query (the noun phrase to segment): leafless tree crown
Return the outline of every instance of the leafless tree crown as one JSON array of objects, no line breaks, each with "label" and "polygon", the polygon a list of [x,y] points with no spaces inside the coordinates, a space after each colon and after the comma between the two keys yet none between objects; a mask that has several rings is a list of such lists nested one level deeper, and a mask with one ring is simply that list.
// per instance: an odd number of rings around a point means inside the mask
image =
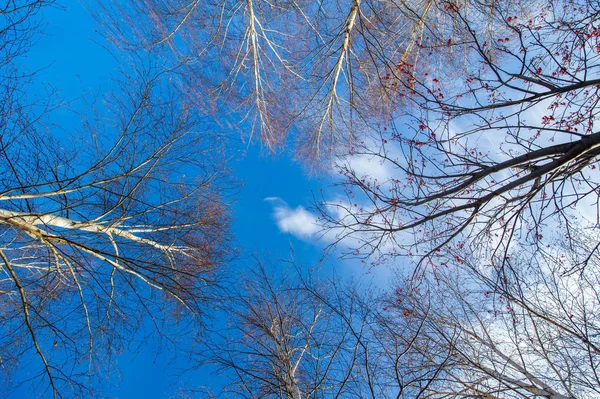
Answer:
[{"label": "leafless tree crown", "polygon": [[159,335],[167,324],[174,332],[182,311],[196,321],[204,311],[202,304],[210,293],[216,269],[228,257],[228,227],[227,191],[231,183],[219,147],[219,135],[202,132],[197,114],[169,85],[169,72],[156,68],[130,67],[112,92],[85,105],[83,111],[75,116],[81,123],[62,126],[69,109],[53,89],[40,94],[38,77],[22,69],[20,57],[35,43],[40,9],[47,1],[11,1],[1,9],[0,49],[0,233],[0,364],[8,382],[14,368],[30,370],[27,377],[39,393],[45,392],[55,397],[89,395],[87,388],[99,370],[110,370],[112,357],[123,350],[142,324],[154,325]]}]

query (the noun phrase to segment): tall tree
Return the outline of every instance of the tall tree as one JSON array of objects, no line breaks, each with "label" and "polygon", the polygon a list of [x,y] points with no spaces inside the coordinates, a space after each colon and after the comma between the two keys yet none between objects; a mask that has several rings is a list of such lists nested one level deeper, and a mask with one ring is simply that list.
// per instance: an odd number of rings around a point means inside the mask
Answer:
[{"label": "tall tree", "polygon": [[[470,245],[484,256],[510,251],[511,243],[520,242],[543,246],[545,239],[557,234],[567,238],[578,224],[598,226],[598,183],[596,170],[600,146],[600,134],[597,127],[600,74],[599,8],[597,3],[584,1],[540,2],[536,12],[514,8],[512,2],[494,2],[481,9],[448,2],[441,3],[453,15],[454,33],[446,37],[445,65],[403,64],[390,71],[389,89],[411,104],[393,120],[382,125],[380,143],[354,146],[353,154],[372,158],[388,170],[389,178],[383,181],[364,175],[349,162],[341,166],[348,195],[348,201],[321,204],[325,227],[336,231],[340,238],[351,236],[360,241],[355,249],[359,256],[419,256],[425,263],[447,248]],[[423,40],[418,42],[421,52],[429,52],[435,61],[439,51]],[[484,19],[492,26],[481,26]]]},{"label": "tall tree", "polygon": [[[183,75],[184,89],[200,103],[209,98],[219,109],[220,117],[245,121],[243,128],[259,135],[268,148],[276,150],[289,134],[296,139],[300,155],[324,160],[356,143],[405,104],[389,89],[398,68],[426,59],[421,49],[423,42],[437,48],[438,56],[453,51],[445,46],[447,34],[455,29],[451,3],[443,0],[420,0],[409,3],[399,0],[347,0],[333,1],[287,0],[274,2],[261,0],[183,0],[169,1],[147,0],[133,4],[115,4],[100,0],[107,12],[109,24],[113,26],[113,36],[117,42],[163,49],[166,57],[174,56],[187,62],[187,70]],[[467,1],[464,7],[478,9],[485,7],[476,1]]]},{"label": "tall tree", "polygon": [[592,250],[588,247],[597,245],[597,233],[591,241],[587,232],[575,246],[561,242],[543,250],[525,250],[521,248],[511,251],[508,266],[498,259],[483,261],[462,250],[466,262],[458,264],[451,259],[417,282],[400,283],[388,301],[392,319],[409,330],[419,329],[419,341],[409,349],[413,358],[418,359],[417,364],[439,365],[440,372],[428,389],[428,397],[462,398],[466,397],[497,398],[551,398],[555,399],[596,397],[600,394],[597,370],[600,360],[598,309],[598,254],[587,257]]},{"label": "tall tree", "polygon": [[287,398],[322,397],[345,391],[357,353],[351,349],[353,332],[343,318],[352,319],[352,315],[342,315],[337,307],[333,308],[324,303],[307,288],[313,286],[313,282],[304,280],[299,270],[292,264],[285,262],[271,264],[258,260],[241,272],[241,275],[227,291],[224,312],[225,324],[212,339],[208,349],[208,360],[218,365],[220,372],[231,379],[226,391],[233,392],[240,397],[255,398]]},{"label": "tall tree", "polygon": [[599,256],[587,257],[599,236],[579,232],[581,240],[574,246],[563,240],[544,250],[518,248],[510,253],[509,268],[498,259],[483,261],[466,249],[459,250],[464,262],[458,264],[451,255],[437,263],[433,271],[415,279],[399,267],[398,278],[389,285],[389,291],[381,291],[337,276],[321,279],[317,273],[304,277],[297,267],[283,262],[273,265],[258,264],[240,271],[244,275],[225,301],[224,317],[228,320],[210,346],[209,357],[232,383],[221,393],[253,398],[323,398],[327,397],[370,398],[538,398],[567,399],[596,397],[600,386],[597,371],[600,360],[598,283]]},{"label": "tall tree", "polygon": [[412,350],[418,345],[423,351],[428,344],[421,333],[425,320],[409,325],[397,317],[395,305],[372,286],[334,276],[324,277],[318,272],[303,273],[296,264],[282,261],[272,264],[260,260],[239,271],[240,279],[234,282],[236,288],[228,290],[223,309],[223,318],[227,320],[207,346],[206,359],[219,367],[218,371],[228,382],[220,393],[224,397],[232,393],[237,397],[258,398],[412,398],[432,392],[430,387],[445,367],[445,363],[435,363],[443,357],[449,358],[448,348],[439,348],[440,354],[424,362],[422,354]]},{"label": "tall tree", "polygon": [[[366,259],[399,261],[400,255],[418,263],[417,272],[410,274],[389,303],[393,321],[419,332],[418,341],[410,349],[417,359],[416,364],[440,367],[424,397],[532,397],[573,398],[597,396],[598,337],[597,332],[598,181],[596,172],[600,145],[597,126],[599,65],[598,4],[582,1],[538,2],[535,12],[511,8],[514,2],[483,4],[479,9],[455,3],[444,3],[454,16],[453,34],[446,36],[444,65],[402,64],[390,73],[389,89],[412,105],[381,127],[380,142],[356,146],[352,155],[370,157],[382,165],[390,179],[378,180],[353,167],[351,155],[341,169],[345,179],[347,200],[319,204],[326,228],[337,231],[339,241],[351,236],[358,243],[349,255]],[[423,40],[418,46],[437,60],[439,52]]]},{"label": "tall tree", "polygon": [[153,68],[128,68],[114,90],[80,115],[81,125],[60,129],[66,108],[53,91],[37,98],[34,78],[21,68],[20,58],[35,40],[38,12],[45,2],[9,2],[2,17],[0,48],[5,56],[1,63],[0,155],[0,365],[10,379],[14,370],[29,370],[25,377],[38,395],[48,391],[54,397],[85,395],[91,379],[100,370],[111,367],[110,358],[124,348],[143,323],[153,323],[158,332],[176,331],[180,314],[195,320],[203,314],[203,303],[209,295],[215,272],[228,255],[228,211],[226,203],[230,180],[219,149],[218,134],[206,134],[196,114],[168,85],[169,72]]}]

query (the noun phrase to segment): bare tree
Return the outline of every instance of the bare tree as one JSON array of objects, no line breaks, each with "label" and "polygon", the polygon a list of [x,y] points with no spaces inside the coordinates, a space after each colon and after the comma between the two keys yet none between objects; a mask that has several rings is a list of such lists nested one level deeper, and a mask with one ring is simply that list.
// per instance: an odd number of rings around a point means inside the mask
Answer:
[{"label": "bare tree", "polygon": [[[201,103],[207,97],[218,107],[221,118],[244,122],[243,129],[259,135],[268,148],[275,149],[289,134],[296,139],[300,155],[327,160],[331,154],[346,150],[391,117],[406,101],[399,101],[391,83],[398,70],[417,62],[429,63],[431,57],[422,51],[423,43],[435,47],[440,58],[453,50],[445,46],[448,33],[456,30],[452,3],[442,0],[419,0],[411,3],[400,0],[375,1],[371,0],[326,1],[292,0],[275,1],[253,0],[187,0],[165,1],[148,0],[132,4],[118,4],[100,1],[116,42],[151,47],[170,58],[184,59],[188,67],[183,79],[186,92]],[[464,8],[485,9],[485,5],[475,1],[467,1]]]},{"label": "bare tree", "polygon": [[[585,398],[598,396],[599,329],[598,318],[598,256],[588,257],[591,245],[597,245],[597,234],[593,234],[596,241],[584,241],[576,245],[577,251],[572,251],[572,245],[556,242],[554,246],[543,250],[520,248],[511,253],[508,266],[497,259],[486,261],[471,257],[464,250],[465,263],[448,262],[423,278],[416,285],[414,280],[399,286],[390,298],[389,307],[396,322],[414,331],[419,325],[419,343],[410,348],[413,357],[420,359],[418,364],[431,363],[440,365],[440,373],[432,382],[424,397],[462,398],[466,397],[497,398]],[[442,365],[438,353],[448,354]],[[581,272],[577,270],[583,262],[587,267]]]},{"label": "bare tree", "polygon": [[[359,243],[349,255],[382,260],[403,256],[419,264],[418,273],[409,273],[387,307],[393,310],[391,321],[419,333],[409,355],[417,370],[432,367],[440,371],[420,397],[580,398],[598,396],[597,252],[598,246],[597,116],[599,51],[597,27],[599,6],[587,2],[543,2],[536,13],[516,12],[494,2],[488,9],[495,27],[482,35],[482,14],[452,6],[459,35],[448,37],[446,45],[463,50],[445,61],[455,69],[403,66],[391,75],[391,87],[416,106],[382,127],[382,135],[375,151],[370,143],[355,147],[354,155],[370,157],[391,171],[389,180],[380,181],[353,168],[351,156],[341,168],[346,178],[346,201],[319,204],[326,227],[337,231],[339,241],[351,237]],[[465,75],[457,68],[460,62],[469,72]],[[425,43],[421,51],[436,52]],[[405,368],[406,378],[413,372]]]},{"label": "bare tree", "polygon": [[0,53],[3,57],[0,61],[0,67],[6,67],[16,57],[24,53],[29,49],[40,26],[41,21],[38,14],[42,8],[54,4],[53,0],[17,0],[8,2],[0,7],[0,14],[2,17],[2,23],[0,26]]},{"label": "bare tree", "polygon": [[305,288],[298,270],[283,262],[276,267],[257,260],[250,270],[246,270],[228,291],[225,310],[226,324],[213,339],[209,359],[218,365],[221,372],[232,380],[225,392],[232,392],[241,397],[256,398],[289,398],[320,397],[343,389],[352,367],[344,362],[347,356],[352,356],[347,347],[351,333],[348,327],[343,325],[332,310],[328,308]]},{"label": "bare tree", "polygon": [[222,393],[248,397],[318,398],[325,397],[381,398],[588,398],[598,396],[599,337],[598,310],[598,256],[588,247],[597,245],[598,236],[578,231],[576,246],[557,239],[553,246],[542,249],[532,246],[511,251],[508,265],[498,258],[483,261],[464,248],[455,252],[465,261],[458,263],[451,254],[439,259],[432,271],[415,278],[399,269],[399,280],[391,284],[392,291],[382,294],[372,287],[336,277],[320,280],[314,274],[307,278],[280,263],[276,266],[253,265],[254,272],[243,270],[244,278],[236,285],[241,289],[227,299],[226,316],[228,323],[214,342],[212,358],[234,382]]},{"label": "bare tree", "polygon": [[[208,140],[196,113],[169,88],[169,72],[152,67],[145,69],[129,68],[116,88],[77,117],[82,123],[78,126],[60,127],[66,109],[53,91],[37,98],[31,94],[33,84],[26,73],[19,70],[19,57],[36,37],[28,29],[36,24],[36,13],[45,2],[10,2],[3,12],[0,39],[4,57],[1,64],[0,147],[0,365],[10,379],[13,370],[29,370],[25,378],[38,395],[49,394],[54,397],[86,395],[91,379],[101,370],[110,370],[112,356],[121,351],[144,324],[154,326],[157,332],[178,331],[177,324],[186,320],[198,321],[218,268],[228,255],[228,227],[227,190],[230,184],[216,133]],[[7,380],[6,389],[24,382]]]},{"label": "bare tree", "polygon": [[[349,236],[359,240],[358,256],[396,255],[429,257],[443,247],[480,237],[476,245],[488,251],[505,251],[516,238],[535,242],[545,235],[540,229],[545,224],[561,225],[567,236],[573,220],[572,208],[596,203],[598,185],[594,173],[599,138],[596,125],[598,92],[598,5],[587,1],[508,2],[425,0],[408,4],[403,1],[201,1],[147,2],[134,7],[106,8],[108,16],[126,17],[128,30],[123,34],[123,24],[114,24],[113,38],[159,49],[165,47],[188,64],[182,75],[187,94],[201,101],[208,99],[220,109],[219,120],[234,117],[240,128],[259,131],[267,145],[274,148],[287,132],[296,132],[305,153],[318,158],[346,146],[354,156],[370,157],[394,173],[385,181],[377,181],[346,164],[342,166],[349,201],[320,204],[325,229],[337,232],[340,241]],[[587,213],[583,216],[595,224],[599,216]],[[374,146],[372,134],[379,134]]]},{"label": "bare tree", "polygon": [[380,297],[377,289],[370,285],[340,278],[336,275],[323,278],[317,273],[303,274],[295,264],[280,261],[273,265],[259,261],[240,272],[243,277],[234,283],[235,289],[229,289],[223,312],[226,323],[210,340],[207,359],[218,366],[218,372],[230,381],[219,394],[225,397],[230,394],[236,397],[261,398],[413,398],[426,393],[446,364],[437,362],[442,357],[448,358],[450,353],[441,353],[434,359],[424,362],[420,353],[415,353],[413,346],[428,344],[421,333],[425,321],[412,325],[406,325],[403,318],[399,320],[387,297]]},{"label": "bare tree", "polygon": [[[537,12],[513,9],[510,2],[490,4],[486,9],[466,8],[451,2],[442,3],[453,16],[455,35],[448,37],[444,47],[456,49],[453,54],[445,53],[445,66],[403,65],[390,71],[390,89],[414,105],[382,127],[380,142],[355,146],[352,154],[370,158],[389,170],[390,178],[382,182],[355,169],[351,158],[341,165],[348,200],[320,205],[325,228],[336,231],[340,240],[350,236],[360,241],[353,254],[360,257],[419,256],[423,264],[443,250],[469,244],[487,257],[508,251],[512,243],[519,241],[544,245],[547,226],[568,238],[573,228],[580,224],[598,225],[598,191],[597,166],[600,134],[597,130],[600,53],[598,30],[599,9],[595,2],[540,2]],[[437,60],[437,50],[424,39],[418,46]],[[481,21],[494,25],[486,31]]]}]

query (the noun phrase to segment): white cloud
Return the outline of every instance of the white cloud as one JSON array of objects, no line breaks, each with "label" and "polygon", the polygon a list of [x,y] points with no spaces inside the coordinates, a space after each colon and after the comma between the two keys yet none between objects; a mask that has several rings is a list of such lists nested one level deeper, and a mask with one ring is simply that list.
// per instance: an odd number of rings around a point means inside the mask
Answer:
[{"label": "white cloud", "polygon": [[353,171],[359,176],[367,176],[371,179],[375,179],[379,182],[385,182],[393,177],[394,173],[389,164],[389,162],[385,162],[380,158],[374,155],[362,155],[356,155],[341,157],[338,158],[338,164],[346,166]]},{"label": "white cloud", "polygon": [[316,233],[321,229],[317,224],[317,217],[306,210],[303,206],[299,206],[294,209],[289,206],[285,201],[278,197],[268,197],[263,200],[273,203],[273,207],[274,211],[273,215],[280,232],[288,233],[302,239],[307,239],[316,238]]}]

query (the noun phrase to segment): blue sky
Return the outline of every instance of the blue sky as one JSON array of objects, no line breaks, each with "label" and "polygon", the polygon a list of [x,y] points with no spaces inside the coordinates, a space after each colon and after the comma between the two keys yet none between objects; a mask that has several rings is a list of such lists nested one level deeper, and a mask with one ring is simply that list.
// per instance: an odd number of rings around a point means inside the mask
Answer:
[{"label": "blue sky", "polygon": [[[325,242],[317,242],[311,235],[315,230],[307,209],[320,188],[331,184],[331,176],[312,174],[288,154],[269,155],[255,143],[248,144],[240,137],[233,137],[231,151],[233,176],[241,183],[232,206],[234,235],[243,257],[254,253],[274,259],[288,258],[292,247],[297,263],[313,266],[320,260]],[[43,36],[25,58],[25,65],[32,71],[40,70],[31,96],[42,95],[41,87],[50,85],[58,90],[61,97],[76,109],[92,93],[101,93],[111,89],[111,76],[118,68],[119,59],[108,52],[94,20],[80,3],[74,2],[62,9],[49,7],[44,13],[45,26]],[[180,378],[171,376],[175,370],[188,368],[194,365],[194,359],[179,358],[174,364],[170,353],[157,353],[154,343],[135,340],[130,349],[117,359],[120,375],[116,373],[102,390],[109,396],[123,398],[167,398],[178,386],[206,386],[218,381],[206,371],[190,371]],[[69,110],[58,110],[54,116],[62,123],[56,134],[70,134],[69,130],[75,126],[77,116]],[[326,267],[336,267],[341,274],[347,274],[350,269],[360,272],[361,268],[348,264],[341,265],[333,258]],[[34,397],[29,395],[28,387],[24,386],[9,397],[14,398]],[[231,268],[244,267],[242,261],[233,264]],[[27,370],[20,370],[18,377],[27,376]]]}]

